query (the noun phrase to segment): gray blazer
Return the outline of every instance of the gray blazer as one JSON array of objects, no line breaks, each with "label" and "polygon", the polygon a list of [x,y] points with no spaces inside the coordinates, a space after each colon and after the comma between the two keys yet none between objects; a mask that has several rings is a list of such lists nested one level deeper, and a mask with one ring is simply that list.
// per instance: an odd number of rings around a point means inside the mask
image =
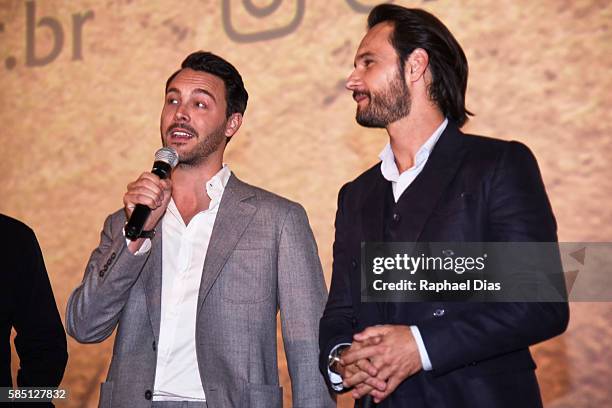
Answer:
[{"label": "gray blazer", "polygon": [[[277,358],[276,315],[280,308],[283,337],[292,387],[293,407],[330,407],[335,405],[318,370],[318,322],[323,310],[327,294],[316,245],[305,211],[300,205],[240,181],[232,173],[222,197],[204,264],[199,293],[196,327],[197,356],[200,375],[209,408],[282,407],[282,389],[279,385]],[[106,382],[101,385],[99,406],[104,407],[150,408],[155,375],[157,346],[160,328],[163,236],[159,227],[151,249],[146,255],[134,256],[127,249],[122,230],[125,222],[124,212],[120,210],[109,216],[104,225],[99,246],[92,253],[81,285],[75,289],[68,301],[66,318],[67,332],[81,343],[103,342],[117,328],[113,354]]]}]

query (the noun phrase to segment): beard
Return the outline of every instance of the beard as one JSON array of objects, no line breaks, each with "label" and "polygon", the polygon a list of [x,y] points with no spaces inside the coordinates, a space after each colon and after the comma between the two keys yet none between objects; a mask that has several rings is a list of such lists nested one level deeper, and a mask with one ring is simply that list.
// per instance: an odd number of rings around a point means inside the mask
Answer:
[{"label": "beard", "polygon": [[396,74],[386,89],[379,92],[362,91],[358,92],[367,95],[370,102],[363,109],[357,108],[356,117],[357,123],[365,127],[376,128],[385,128],[391,123],[401,119],[410,113],[411,105],[411,98],[409,90],[405,82],[397,71]]},{"label": "beard", "polygon": [[[226,122],[223,123],[207,135],[205,135],[202,139],[196,130],[187,124],[181,124],[175,123],[170,126],[166,133],[168,134],[174,129],[178,127],[183,128],[196,136],[197,144],[189,150],[180,152],[178,166],[194,167],[199,165],[206,161],[213,153],[217,151],[220,146],[226,138],[225,133]],[[164,146],[167,145],[165,138],[164,140]]]}]

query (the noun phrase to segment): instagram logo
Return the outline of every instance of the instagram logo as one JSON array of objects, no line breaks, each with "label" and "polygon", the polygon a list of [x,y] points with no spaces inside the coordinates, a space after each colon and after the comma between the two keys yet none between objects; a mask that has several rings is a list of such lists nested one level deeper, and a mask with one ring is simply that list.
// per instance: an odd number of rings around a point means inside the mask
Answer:
[{"label": "instagram logo", "polygon": [[[225,31],[230,38],[236,42],[255,42],[268,40],[285,36],[295,31],[300,24],[303,18],[305,10],[305,0],[296,0],[292,1],[274,0],[269,4],[264,6],[254,5],[253,0],[222,0],[222,18]],[[239,30],[235,27],[251,26],[254,21],[257,27],[265,24],[265,29]],[[286,21],[278,22],[279,16]],[[233,7],[239,5],[236,3],[242,3],[242,7]],[[291,15],[287,22],[286,15]]]}]

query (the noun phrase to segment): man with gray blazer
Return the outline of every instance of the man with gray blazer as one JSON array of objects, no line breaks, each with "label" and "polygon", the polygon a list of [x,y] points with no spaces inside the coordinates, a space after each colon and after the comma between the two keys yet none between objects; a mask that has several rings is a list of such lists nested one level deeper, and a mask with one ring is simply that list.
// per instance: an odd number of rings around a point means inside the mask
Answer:
[{"label": "man with gray blazer", "polygon": [[[316,246],[304,209],[300,205],[240,181],[222,161],[226,145],[241,125],[248,97],[239,73],[230,63],[211,53],[201,51],[189,55],[178,70],[167,81],[160,128],[163,145],[177,150],[179,163],[168,180],[147,172],[128,185],[123,209],[109,216],[104,225],[99,246],[92,253],[82,282],[69,298],[66,321],[68,333],[82,343],[102,342],[117,328],[113,355],[106,382],[101,385],[100,407],[208,408],[281,407],[283,399],[278,377],[276,334],[276,315],[280,308],[284,344],[292,385],[293,407],[324,407],[335,406],[318,371],[317,362],[318,321],[324,308],[326,290]],[[139,238],[125,239],[124,225],[137,204],[147,205],[152,211]]]}]

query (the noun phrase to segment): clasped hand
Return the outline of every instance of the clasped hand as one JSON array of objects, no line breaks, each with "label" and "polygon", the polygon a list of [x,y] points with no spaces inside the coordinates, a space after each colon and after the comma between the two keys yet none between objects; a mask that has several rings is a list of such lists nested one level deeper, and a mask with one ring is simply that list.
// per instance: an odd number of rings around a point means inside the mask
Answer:
[{"label": "clasped hand", "polygon": [[421,370],[422,366],[418,349],[410,328],[403,325],[381,325],[368,328],[361,332],[354,335],[353,342],[350,348],[342,354],[340,361],[340,372],[345,387],[354,387],[352,394],[353,398],[358,399],[368,394],[372,395],[374,401],[378,403],[388,397],[405,379]]}]

